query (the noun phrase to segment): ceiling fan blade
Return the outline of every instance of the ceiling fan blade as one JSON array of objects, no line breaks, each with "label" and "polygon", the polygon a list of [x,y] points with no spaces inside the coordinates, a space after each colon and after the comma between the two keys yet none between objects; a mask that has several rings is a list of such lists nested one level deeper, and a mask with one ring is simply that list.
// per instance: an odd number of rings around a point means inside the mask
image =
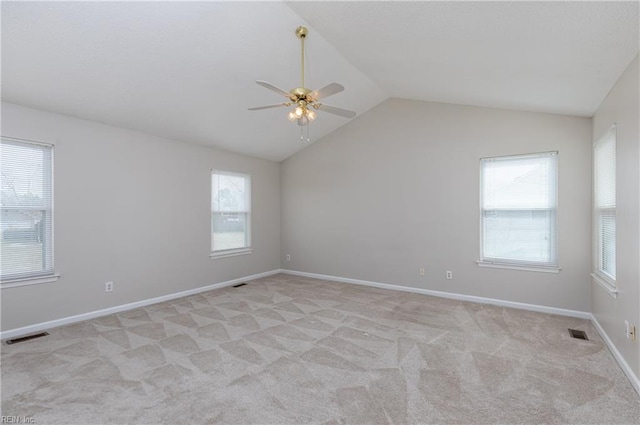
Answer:
[{"label": "ceiling fan blade", "polygon": [[288,98],[292,95],[286,91],[275,86],[268,82],[260,80],[259,79],[256,83],[266,88],[284,96]]},{"label": "ceiling fan blade", "polygon": [[266,106],[253,107],[247,108],[250,110],[258,110],[274,108],[282,107],[291,105],[291,103],[279,103],[281,104],[264,105]]},{"label": "ceiling fan blade", "polygon": [[322,99],[332,95],[343,91],[344,87],[337,83],[332,83],[322,88],[311,92],[311,96],[316,100]]},{"label": "ceiling fan blade", "polygon": [[356,112],[336,107],[323,104],[319,104],[317,108],[326,112],[341,116],[347,118],[352,118],[356,116]]}]

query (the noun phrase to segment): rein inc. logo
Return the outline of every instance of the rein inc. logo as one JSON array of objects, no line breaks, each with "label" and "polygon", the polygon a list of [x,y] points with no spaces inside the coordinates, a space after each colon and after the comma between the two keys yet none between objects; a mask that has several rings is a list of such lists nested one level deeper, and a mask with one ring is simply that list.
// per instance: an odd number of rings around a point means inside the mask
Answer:
[{"label": "rein inc. logo", "polygon": [[34,418],[33,417],[25,416],[7,416],[3,415],[2,417],[1,415],[0,423],[5,424],[34,424],[36,423]]}]

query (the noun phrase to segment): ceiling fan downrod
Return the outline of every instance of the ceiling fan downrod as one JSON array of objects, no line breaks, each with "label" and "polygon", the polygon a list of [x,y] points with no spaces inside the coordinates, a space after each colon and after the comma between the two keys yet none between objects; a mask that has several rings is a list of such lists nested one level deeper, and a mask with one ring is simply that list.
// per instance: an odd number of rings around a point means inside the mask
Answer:
[{"label": "ceiling fan downrod", "polygon": [[296,29],[295,33],[297,37],[301,40],[301,87],[303,88],[305,87],[304,74],[304,52],[305,54],[304,43],[305,39],[308,33],[308,29],[304,26],[300,26]]}]

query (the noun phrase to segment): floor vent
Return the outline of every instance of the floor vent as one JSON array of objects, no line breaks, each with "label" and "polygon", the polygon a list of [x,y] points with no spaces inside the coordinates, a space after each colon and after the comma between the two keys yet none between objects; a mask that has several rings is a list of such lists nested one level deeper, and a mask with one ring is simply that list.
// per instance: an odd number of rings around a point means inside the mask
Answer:
[{"label": "floor vent", "polygon": [[235,288],[241,287],[247,285],[247,283],[239,283],[241,284],[233,285],[234,289]]},{"label": "floor vent", "polygon": [[570,333],[571,337],[578,339],[587,340],[589,340],[585,332],[585,331],[573,329],[568,329],[569,333]]},{"label": "floor vent", "polygon": [[22,337],[18,338],[10,339],[5,342],[9,345],[13,344],[23,342],[42,337],[49,335],[49,333],[47,332],[43,332],[41,333],[35,334]]}]

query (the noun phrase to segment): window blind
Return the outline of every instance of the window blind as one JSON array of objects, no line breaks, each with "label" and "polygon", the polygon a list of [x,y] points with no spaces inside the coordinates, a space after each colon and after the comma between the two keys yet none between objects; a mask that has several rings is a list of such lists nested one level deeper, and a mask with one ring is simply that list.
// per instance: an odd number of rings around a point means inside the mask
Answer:
[{"label": "window blind", "polygon": [[250,175],[214,170],[212,174],[212,252],[225,252],[247,248],[251,247],[250,230],[250,214],[251,208]]},{"label": "window blind", "polygon": [[2,281],[48,275],[53,274],[53,200],[52,177],[52,146],[2,137],[0,145],[1,190],[0,199],[1,204],[0,273]]},{"label": "window blind", "polygon": [[485,262],[525,265],[557,266],[557,238],[556,233],[557,211],[557,152],[481,159],[481,202],[482,226],[481,259]]},{"label": "window blind", "polygon": [[594,240],[597,245],[597,272],[604,274],[612,280],[616,279],[616,140],[615,127],[613,127],[594,145],[594,185],[595,189],[594,198],[594,222],[595,231]]}]

